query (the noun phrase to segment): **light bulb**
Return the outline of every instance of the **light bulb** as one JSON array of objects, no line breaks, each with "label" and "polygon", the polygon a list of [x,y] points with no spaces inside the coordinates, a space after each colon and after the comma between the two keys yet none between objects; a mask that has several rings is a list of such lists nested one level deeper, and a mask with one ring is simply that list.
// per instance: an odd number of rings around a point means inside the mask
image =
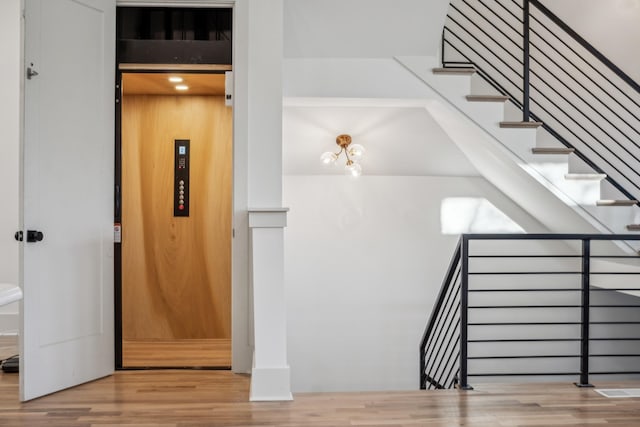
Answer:
[{"label": "light bulb", "polygon": [[326,152],[321,155],[321,159],[322,163],[326,165],[333,164],[335,163],[338,157],[335,153],[331,152]]},{"label": "light bulb", "polygon": [[345,168],[348,174],[354,177],[359,177],[362,173],[362,168],[360,164],[353,162],[347,164]]},{"label": "light bulb", "polygon": [[366,151],[364,147],[362,145],[358,144],[351,144],[349,148],[349,154],[353,160],[359,160],[362,158]]}]

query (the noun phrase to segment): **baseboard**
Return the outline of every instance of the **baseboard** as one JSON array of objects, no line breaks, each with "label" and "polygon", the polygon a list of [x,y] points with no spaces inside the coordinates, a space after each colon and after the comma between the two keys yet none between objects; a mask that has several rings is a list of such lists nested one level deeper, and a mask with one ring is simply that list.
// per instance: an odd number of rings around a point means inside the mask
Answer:
[{"label": "baseboard", "polygon": [[253,368],[252,372],[250,396],[250,401],[288,401],[293,400],[290,383],[290,368],[287,366],[278,368]]},{"label": "baseboard", "polygon": [[18,333],[19,327],[19,315],[16,313],[0,313],[0,335],[14,335]]}]

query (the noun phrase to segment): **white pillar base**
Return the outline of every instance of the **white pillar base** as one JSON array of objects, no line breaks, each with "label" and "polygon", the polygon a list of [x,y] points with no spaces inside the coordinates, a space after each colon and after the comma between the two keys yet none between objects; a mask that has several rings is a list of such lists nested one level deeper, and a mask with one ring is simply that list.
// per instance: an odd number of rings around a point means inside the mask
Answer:
[{"label": "white pillar base", "polygon": [[250,396],[250,401],[289,401],[294,399],[290,390],[290,368],[287,366],[278,368],[253,368],[252,373]]}]

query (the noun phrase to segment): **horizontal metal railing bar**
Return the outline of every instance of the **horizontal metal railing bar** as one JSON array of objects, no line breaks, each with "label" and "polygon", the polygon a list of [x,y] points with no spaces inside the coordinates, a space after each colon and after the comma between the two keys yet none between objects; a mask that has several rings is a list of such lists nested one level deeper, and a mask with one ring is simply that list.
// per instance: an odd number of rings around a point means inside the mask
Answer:
[{"label": "horizontal metal railing bar", "polygon": [[455,282],[456,271],[459,271],[458,267],[460,263],[461,251],[460,253],[461,243],[461,238],[456,247],[445,277],[444,282],[443,282],[434,308],[427,324],[427,327],[422,337],[420,347],[421,351],[424,351],[424,349],[428,343],[429,337],[433,328],[436,323],[436,318],[445,301],[449,301],[448,295],[451,295],[447,288],[449,283]]},{"label": "horizontal metal railing bar", "polygon": [[609,258],[614,259],[640,259],[640,256],[636,255],[591,255],[590,258],[607,259]]},{"label": "horizontal metal railing bar", "polygon": [[[549,33],[551,34],[576,56],[588,65],[595,71],[608,83],[621,93],[636,106],[640,107],[640,105],[614,83],[610,79],[597,69],[570,46],[565,41],[560,38],[534,15],[531,17],[543,28]],[[628,108],[611,93],[605,89],[583,70],[570,60],[547,40],[547,39],[532,28],[532,32],[543,41],[551,48],[555,50],[564,60],[605,93],[620,106],[624,108],[627,112],[636,117]]]},{"label": "horizontal metal railing bar", "polygon": [[[494,53],[487,47],[485,43],[480,40],[474,35],[472,34],[464,27],[457,21],[453,18],[449,17],[449,20],[459,27],[474,40],[481,46],[486,50],[490,52],[495,58],[497,60],[503,64],[513,72],[518,78],[522,79],[520,72],[515,69],[510,65],[500,56]],[[465,41],[460,38],[457,33],[452,30],[447,26],[443,27],[450,32],[450,34],[454,36],[477,55],[483,59],[485,58],[480,54]],[[522,64],[522,60],[515,60]],[[507,50],[503,48],[505,51]]]},{"label": "horizontal metal railing bar", "polygon": [[640,274],[640,272],[591,272],[591,275],[636,275]]},{"label": "horizontal metal railing bar", "polygon": [[583,290],[579,288],[557,288],[553,289],[547,288],[524,288],[522,289],[478,289],[472,290],[474,289],[469,289],[469,293],[476,292],[498,293],[501,292],[580,292]]},{"label": "horizontal metal railing bar", "polygon": [[[470,62],[486,80],[500,92],[509,96],[511,102],[522,110],[522,103],[499,84],[484,71],[481,66],[474,62],[449,41],[444,41]],[[627,178],[625,174],[599,153],[591,148],[588,143],[581,138],[572,130],[568,128],[567,129],[571,134],[588,147],[617,173],[628,181],[633,185],[633,182]],[[531,116],[534,120],[543,122],[543,128],[550,133],[566,146],[570,148],[576,148],[542,119],[532,113]],[[584,155],[581,151],[577,150],[575,154],[595,171],[599,173],[605,173],[605,171]],[[629,199],[635,198],[608,173],[606,180],[612,184],[617,189]],[[515,84],[512,80],[499,70],[490,62],[485,60],[492,68],[519,91],[523,90]],[[484,60],[482,56],[466,42],[461,39],[449,29],[446,29],[451,33],[474,53]],[[561,122],[551,113],[538,103],[538,106],[543,110],[557,122]],[[561,111],[562,109],[542,93],[542,95],[548,100],[557,108]],[[640,189],[640,187],[636,185],[636,188]]]},{"label": "horizontal metal railing bar", "polygon": [[470,377],[489,377],[493,376],[495,377],[518,376],[570,376],[579,375],[579,372],[557,372],[555,373],[472,373],[467,374]]},{"label": "horizontal metal railing bar", "polygon": [[534,255],[497,255],[494,254],[490,255],[469,255],[468,258],[527,258],[576,258],[578,259],[582,257],[581,255]]},{"label": "horizontal metal railing bar", "polygon": [[[467,342],[474,343],[479,343],[500,342],[569,342],[580,341],[580,338],[529,338],[531,339],[523,338],[516,338],[512,339],[508,339],[486,340],[467,340]],[[640,338],[637,339],[640,340]]]},{"label": "horizontal metal railing bar", "polygon": [[[588,143],[581,138],[571,129],[567,128],[570,133],[588,147],[612,169],[630,183],[640,190],[640,187],[636,185],[623,173],[600,153],[592,148]],[[473,48],[449,29],[447,30],[451,33],[474,53],[481,58],[512,85],[522,92],[522,89],[495,67],[491,62],[487,61]],[[606,178],[613,186],[624,194],[629,200],[638,198],[632,195],[613,178],[609,172]],[[558,139],[566,146],[572,148],[576,148],[546,123],[542,126]],[[598,173],[606,173],[604,171],[579,151],[575,153]],[[465,58],[469,60],[469,58],[447,40],[446,43],[452,47]],[[520,108],[522,108],[522,104],[510,94],[511,101]],[[561,123],[557,118],[543,107],[538,104],[544,111],[556,120],[556,122]],[[563,111],[559,107],[543,94],[558,110]],[[609,149],[607,149],[613,156],[625,162]],[[503,93],[509,94],[501,85],[499,90]],[[487,80],[496,88],[496,82],[491,79]],[[483,68],[474,63],[475,67],[480,70]],[[481,73],[485,78],[489,75],[483,72]],[[627,165],[632,172],[636,171]],[[535,120],[546,122],[538,118]],[[576,120],[576,124],[581,125]],[[531,114],[532,118],[535,114]],[[520,77],[519,73],[516,74]]]},{"label": "horizontal metal railing bar", "polygon": [[512,234],[484,233],[466,233],[461,236],[470,240],[585,240],[583,239],[592,240],[619,241],[632,240],[640,240],[640,234],[586,234],[564,233],[544,234],[538,233],[522,234],[516,233]]},{"label": "horizontal metal railing bar", "polygon": [[[456,313],[459,313],[460,305],[459,299],[456,305],[456,300],[460,292],[460,286],[454,287],[448,288],[456,292],[447,292],[446,302],[437,310],[432,311],[437,315],[439,315],[437,319],[433,324],[429,323],[429,330],[437,329],[438,333],[433,335],[428,334],[429,338],[422,342],[421,347],[422,354],[426,353],[430,348],[432,353],[438,343],[442,346],[442,341],[440,338],[443,332],[445,332],[443,339],[451,332],[451,327],[456,317]],[[430,356],[425,363],[429,364]],[[453,299],[450,298],[453,294]]]},{"label": "horizontal metal railing bar", "polygon": [[[520,92],[523,92],[522,88],[520,87],[507,76],[503,73],[491,62],[487,62],[491,67],[514,87]],[[475,49],[469,46],[466,42],[459,38],[456,34],[451,31],[451,29],[445,26],[445,30],[450,32],[452,34],[466,46],[477,55],[479,55]],[[459,54],[468,59],[468,57],[463,53],[455,46],[448,40],[445,40],[446,45],[447,44],[459,53]],[[475,62],[472,62],[477,71],[480,70],[482,75],[487,79],[488,74],[481,69]],[[512,98],[512,102],[518,102],[515,97],[511,96],[509,91],[508,91],[501,86],[503,94],[508,95]],[[521,109],[522,107],[521,103],[517,104]],[[496,80],[490,79],[494,82]]]},{"label": "horizontal metal railing bar", "polygon": [[603,371],[599,372],[590,372],[589,375],[615,375],[628,374],[632,374],[637,375],[635,374],[640,374],[640,371]]},{"label": "horizontal metal railing bar", "polygon": [[626,83],[636,91],[640,93],[640,85],[629,76],[604,55],[583,38],[562,20],[543,5],[537,0],[530,0],[530,4],[537,8],[539,10],[548,18],[562,29],[566,33],[576,41],[591,54],[612,71]]},{"label": "horizontal metal railing bar", "polygon": [[591,321],[590,324],[593,325],[633,325],[640,324],[640,321]]},{"label": "horizontal metal railing bar", "polygon": [[640,337],[615,337],[599,338],[595,338],[591,337],[589,341],[601,341],[599,342],[606,341],[640,341]]},{"label": "horizontal metal railing bar", "polygon": [[[456,61],[448,61],[444,63],[444,68],[449,68],[448,65],[453,65],[457,67],[455,68],[474,69],[476,68],[468,65],[473,65],[468,62]],[[459,67],[460,65],[464,65],[466,67]]]},{"label": "horizontal metal railing bar", "polygon": [[[507,323],[495,322],[481,322],[477,323],[468,323],[469,326],[542,326],[551,325],[549,326],[556,325],[581,325],[581,322],[511,322]],[[595,322],[590,322],[593,324]]]},{"label": "horizontal metal railing bar", "polygon": [[[568,105],[582,115],[583,119],[601,132],[636,161],[640,163],[640,159],[594,120],[585,112],[583,108],[579,108],[571,101],[567,97],[563,97],[557,88],[553,86],[539,75],[536,71],[531,70],[531,74],[539,78],[541,82],[545,85],[564,101]],[[627,139],[634,147],[638,148],[638,144],[629,136],[613,123],[602,113],[556,76],[554,76],[558,82],[570,92],[579,100],[589,107],[592,111],[602,119],[610,126]],[[587,134],[600,145],[604,146],[592,132],[588,130],[581,124],[583,120],[578,120],[561,108],[544,93],[539,89],[537,89],[538,93],[544,97],[550,103],[560,110],[568,118],[582,129]],[[532,57],[538,64],[543,69],[552,76],[555,75],[548,68]],[[607,150],[629,168],[632,167],[624,161],[611,150]],[[632,127],[635,132],[640,134],[636,129]],[[594,98],[596,97],[589,92]],[[532,101],[535,98],[531,97]]]},{"label": "horizontal metal railing bar", "polygon": [[[599,83],[594,80],[561,52],[549,42],[546,38],[541,35],[534,29],[532,29],[532,33],[538,37],[558,55],[565,60],[567,64],[571,65],[587,79],[620,107],[637,120],[638,116],[634,113],[623,103],[610,93],[612,92],[604,89]],[[532,42],[531,46],[535,48],[538,52],[542,53],[545,57],[562,70],[565,75],[582,87],[586,89],[584,85],[571,73],[567,69],[567,67],[563,67],[554,60],[542,49]],[[633,129],[633,127],[606,103],[599,97],[595,97],[601,105],[602,105],[610,111],[627,125]],[[618,86],[606,77],[602,76],[609,84],[619,90]],[[574,54],[585,62],[587,61],[579,54],[569,47]],[[634,105],[639,106],[633,99],[629,99]],[[545,29],[549,30],[541,24]]]},{"label": "horizontal metal railing bar", "polygon": [[[490,25],[504,37],[508,40],[518,49],[523,50],[521,45],[509,37],[502,29],[497,26],[490,20],[482,14],[466,0],[461,0],[465,4],[486,22]],[[493,41],[497,44],[499,44],[496,40],[491,37],[488,33],[480,28],[473,20],[463,13],[452,4],[452,8],[456,10],[463,16],[467,19],[475,26],[479,29]],[[521,38],[522,34],[513,27],[511,27]],[[514,56],[515,59],[520,60],[520,59]],[[500,16],[494,13],[498,17]],[[505,23],[507,22],[503,20]]]},{"label": "horizontal metal railing bar", "polygon": [[[468,323],[469,326],[533,326],[556,325],[581,325],[581,322],[479,322],[477,323]],[[593,325],[633,325],[640,324],[640,321],[591,321],[590,324]]]},{"label": "horizontal metal railing bar", "polygon": [[[551,71],[539,60],[531,54],[530,58],[542,69],[548,73],[559,83],[575,96],[579,100],[589,107],[592,111],[623,136],[636,147],[639,147],[632,138],[624,133],[621,129],[612,122],[597,108],[587,101],[566,83]],[[637,134],[640,134],[640,132],[616,113],[613,109],[603,102],[579,81],[573,77],[573,80],[593,98],[597,100],[608,110],[615,115]],[[577,109],[587,121],[591,123],[611,139],[615,139],[596,122],[587,115],[582,109]],[[556,93],[560,93],[536,72],[532,70],[531,72]],[[565,69],[544,53],[544,56],[562,70]],[[567,97],[563,99],[576,110],[577,108]]]},{"label": "horizontal metal railing bar", "polygon": [[[522,78],[521,74],[509,64],[505,61],[501,55],[498,55],[486,46],[486,44],[473,34],[465,27],[457,21],[453,17],[449,16],[448,19],[454,23],[459,27],[476,42],[495,57],[495,59],[499,61],[512,71],[516,75],[520,78]],[[478,27],[478,29],[501,48],[502,50],[510,56],[517,62],[522,66],[522,60],[518,58],[505,48],[499,45],[494,38],[486,34],[483,30]],[[462,41],[457,34],[450,31],[454,36]],[[471,21],[477,28],[477,24],[476,24]]]},{"label": "horizontal metal railing bar", "polygon": [[[564,98],[565,102],[569,103],[570,106],[580,113],[591,123],[636,161],[640,162],[640,159],[619,142],[598,124],[589,118],[582,109],[577,108],[572,102]],[[542,92],[538,90],[539,93],[574,122],[578,126],[592,138],[596,141],[598,140],[593,133],[584,127],[581,122],[573,118]],[[621,134],[625,136],[634,146],[638,147],[633,140],[617,127],[598,110],[591,107],[595,113],[601,116],[604,120]],[[495,55],[488,47],[457,21],[450,17],[450,19],[460,27],[486,50]],[[607,151],[626,166],[634,173],[634,169],[627,162],[604,144],[598,143],[607,149]],[[533,70],[530,72],[537,77],[555,93],[560,94],[557,90],[543,79],[540,75]],[[583,102],[590,106],[586,101],[564,82],[558,79],[560,83]],[[476,24],[471,20],[469,21],[501,48],[500,44]],[[515,73],[519,76],[518,72],[500,58],[498,58],[504,64]],[[538,63],[544,70],[553,75],[543,64]],[[454,6],[451,6],[467,19],[469,19]],[[462,42],[468,47],[481,56],[465,42]],[[582,84],[581,86],[593,96]],[[519,61],[514,55],[510,55],[515,59]],[[583,139],[582,142],[588,145]],[[639,178],[640,173],[636,173]],[[459,39],[458,35],[454,35]]]},{"label": "horizontal metal railing bar", "polygon": [[[531,85],[532,88],[536,89],[537,93],[546,99],[546,102],[552,105],[564,114],[565,118],[568,118],[576,126],[588,135],[601,147],[623,165],[629,169],[630,173],[633,173],[640,177],[640,172],[637,172],[626,160],[611,149],[608,145],[604,144],[589,130],[578,120],[567,113],[554,101],[545,93],[532,84]],[[595,149],[588,143],[565,124],[564,129],[569,132],[597,155],[613,169],[625,178],[637,188],[640,188],[630,179],[608,160],[603,155],[603,154]],[[530,100],[535,102],[539,108],[543,110],[557,121],[559,121],[550,112],[531,95]],[[578,111],[582,111],[565,98],[561,98],[566,102]],[[550,89],[555,91],[557,95],[561,95],[556,89],[550,86],[545,82]],[[609,136],[617,145],[621,146],[617,141]]]},{"label": "horizontal metal railing bar", "polygon": [[[499,5],[506,11],[509,13],[521,23],[523,23],[523,22],[522,18],[514,13],[504,5],[502,3],[498,2],[495,2]],[[521,10],[524,8],[519,4],[512,0],[517,7]]]},{"label": "horizontal metal railing bar", "polygon": [[[504,271],[502,272],[469,272],[469,275],[507,275],[511,274],[516,275],[554,275],[579,274],[583,273],[579,271],[566,271],[562,272],[554,271],[544,271],[514,272]],[[590,275],[639,275],[640,272],[591,272]]]},{"label": "horizontal metal railing bar", "polygon": [[640,288],[591,288],[590,290],[591,292],[618,291],[640,291]]},{"label": "horizontal metal railing bar", "polygon": [[[584,154],[581,150],[577,150],[575,145],[570,142],[547,123],[543,122],[542,128],[548,132],[566,147],[576,149],[574,153],[576,156],[597,173],[605,173],[604,169],[603,169]],[[634,196],[613,178],[610,173],[607,173],[606,180],[625,196],[629,199],[634,199]],[[605,159],[601,155],[594,151],[595,154],[597,155],[615,171],[622,176],[625,176],[618,169]],[[543,121],[540,117],[533,113],[530,116],[537,121]],[[555,120],[559,122],[556,118],[542,107],[540,107]],[[573,131],[569,130],[577,139],[584,143]]]},{"label": "horizontal metal railing bar", "polygon": [[[484,3],[484,1],[477,0],[484,8],[501,21],[509,28],[522,38],[523,34],[519,29],[511,25],[507,20],[492,9]],[[497,2],[495,3],[499,4],[517,20],[519,24],[523,23],[522,19],[514,14],[502,5]],[[495,27],[495,24],[492,25]],[[475,11],[478,13],[480,12]]]},{"label": "horizontal metal railing bar", "polygon": [[640,354],[590,354],[589,357],[611,358],[630,357],[640,357]]},{"label": "horizontal metal railing bar", "polygon": [[436,382],[437,381],[427,374],[425,374],[424,378],[429,384],[433,385],[438,389],[442,389],[443,387],[442,385]]},{"label": "horizontal metal railing bar", "polygon": [[543,272],[469,272],[468,275],[538,275],[542,274],[547,275],[578,275],[583,273],[577,271],[557,272],[559,271],[548,272]]},{"label": "horizontal metal railing bar", "polygon": [[589,308],[640,308],[640,305],[598,305],[590,304]]},{"label": "horizontal metal railing bar", "polygon": [[523,7],[519,2],[515,0],[511,0],[512,3],[521,10],[523,9]]},{"label": "horizontal metal railing bar", "polygon": [[497,305],[485,305],[481,306],[469,306],[468,309],[527,309],[532,308],[530,309],[537,308],[581,308],[581,305],[515,305],[511,306]]},{"label": "horizontal metal railing bar", "polygon": [[536,359],[559,358],[577,358],[581,357],[579,354],[577,355],[530,355],[526,356],[522,355],[508,356],[480,356],[468,357],[468,360],[486,360],[509,359]]}]

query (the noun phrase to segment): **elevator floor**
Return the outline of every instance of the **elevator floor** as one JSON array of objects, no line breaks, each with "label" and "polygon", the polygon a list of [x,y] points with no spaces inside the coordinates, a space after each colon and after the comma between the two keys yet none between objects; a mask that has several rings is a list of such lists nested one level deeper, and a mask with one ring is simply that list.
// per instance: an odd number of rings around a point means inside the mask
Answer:
[{"label": "elevator floor", "polygon": [[201,367],[226,369],[231,367],[231,339],[179,339],[177,340],[123,340],[123,368],[130,368]]}]

